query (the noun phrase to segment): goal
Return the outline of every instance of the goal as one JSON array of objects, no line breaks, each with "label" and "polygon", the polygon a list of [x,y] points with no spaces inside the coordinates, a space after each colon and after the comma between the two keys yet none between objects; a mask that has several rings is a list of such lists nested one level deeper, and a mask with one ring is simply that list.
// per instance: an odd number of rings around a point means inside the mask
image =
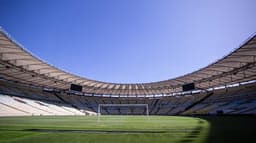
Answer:
[{"label": "goal", "polygon": [[98,104],[98,108],[97,115],[100,116],[101,114],[101,108],[104,107],[144,107],[145,110],[146,108],[146,114],[148,117],[149,113],[148,108],[148,104]]}]

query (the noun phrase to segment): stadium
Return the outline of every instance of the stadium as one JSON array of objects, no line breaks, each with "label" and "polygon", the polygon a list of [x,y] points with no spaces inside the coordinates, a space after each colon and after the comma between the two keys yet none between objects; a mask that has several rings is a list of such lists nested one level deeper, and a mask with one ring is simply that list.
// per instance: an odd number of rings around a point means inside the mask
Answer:
[{"label": "stadium", "polygon": [[236,48],[225,56],[205,67],[184,75],[160,81],[143,83],[115,83],[95,80],[65,71],[39,58],[20,44],[18,39],[12,37],[1,27],[0,35],[0,142],[6,143],[23,142],[29,143],[36,142],[40,143],[47,142],[68,142],[77,143],[81,142],[96,143],[168,143],[200,143],[253,142],[256,123],[256,34],[250,36]]}]

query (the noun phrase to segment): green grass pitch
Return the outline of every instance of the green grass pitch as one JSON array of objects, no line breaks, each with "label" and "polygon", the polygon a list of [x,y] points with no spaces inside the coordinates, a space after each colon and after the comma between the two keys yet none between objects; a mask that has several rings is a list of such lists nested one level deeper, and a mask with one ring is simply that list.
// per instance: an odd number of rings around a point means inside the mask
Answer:
[{"label": "green grass pitch", "polygon": [[209,131],[209,123],[205,120],[197,118],[187,117],[161,116],[101,116],[99,121],[96,116],[34,116],[30,117],[0,117],[0,143],[187,143],[185,142],[201,143],[205,142]]}]

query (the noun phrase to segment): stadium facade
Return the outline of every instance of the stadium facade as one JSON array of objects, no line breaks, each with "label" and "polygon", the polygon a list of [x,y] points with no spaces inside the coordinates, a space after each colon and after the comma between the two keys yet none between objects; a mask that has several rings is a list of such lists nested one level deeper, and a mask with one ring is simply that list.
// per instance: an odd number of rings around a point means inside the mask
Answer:
[{"label": "stadium facade", "polygon": [[[181,115],[204,114],[256,114],[256,35],[249,38],[236,49],[226,56],[207,66],[191,73],[175,78],[162,81],[147,83],[133,83],[129,84],[111,83],[89,79],[62,70],[40,59],[32,54],[12,38],[2,28],[0,31],[0,95],[0,105],[2,109],[0,115],[71,115],[96,114],[98,105],[103,104],[147,104],[149,109],[149,114],[160,115]],[[102,114],[147,114],[145,108],[131,106],[123,107],[108,107],[102,108]],[[71,84],[82,91],[70,90]]]}]

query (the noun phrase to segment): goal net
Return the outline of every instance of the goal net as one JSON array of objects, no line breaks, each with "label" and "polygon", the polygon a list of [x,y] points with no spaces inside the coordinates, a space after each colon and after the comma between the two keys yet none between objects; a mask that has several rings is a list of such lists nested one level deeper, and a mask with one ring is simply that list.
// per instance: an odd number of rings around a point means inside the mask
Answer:
[{"label": "goal net", "polygon": [[[142,113],[143,114],[144,114],[148,116],[149,114],[148,108],[148,104],[98,104],[98,108],[97,115],[100,116],[101,114],[102,108],[112,108],[116,107],[117,108],[128,107],[126,108],[130,107],[137,108],[139,107],[144,109],[145,110],[147,111]],[[120,114],[124,115],[123,113]]]}]

